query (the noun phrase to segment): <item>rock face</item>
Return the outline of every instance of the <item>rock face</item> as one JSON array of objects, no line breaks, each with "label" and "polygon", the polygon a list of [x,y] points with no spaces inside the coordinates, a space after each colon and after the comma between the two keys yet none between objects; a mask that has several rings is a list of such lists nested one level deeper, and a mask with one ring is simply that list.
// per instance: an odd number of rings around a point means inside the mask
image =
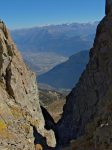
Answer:
[{"label": "rock face", "polygon": [[67,99],[66,105],[64,107],[64,112],[62,118],[58,123],[59,143],[61,145],[65,145],[70,142],[70,140],[77,138],[85,134],[84,138],[80,138],[79,141],[81,142],[72,142],[74,143],[72,149],[81,150],[91,150],[95,149],[102,150],[111,150],[112,148],[112,92],[112,10],[112,2],[111,0],[107,0],[106,3],[106,15],[103,19],[98,26],[96,36],[93,47],[90,51],[90,59],[85,71],[82,74],[78,83],[68,96]]},{"label": "rock face", "polygon": [[109,15],[107,14],[112,13],[112,0],[106,0],[106,12],[105,10],[106,14],[107,15]]},{"label": "rock face", "polygon": [[54,147],[56,143],[54,133],[52,130],[47,131],[44,127],[45,123],[44,118],[42,114],[39,102],[37,85],[36,84],[36,79],[35,74],[30,71],[26,66],[24,63],[11,38],[6,27],[2,21],[0,21],[0,149],[4,150],[5,149],[12,150],[16,149],[21,150],[33,150],[34,148],[33,139],[34,141],[33,134],[33,130],[32,126],[34,127],[39,134],[46,138],[47,144],[52,147]]}]

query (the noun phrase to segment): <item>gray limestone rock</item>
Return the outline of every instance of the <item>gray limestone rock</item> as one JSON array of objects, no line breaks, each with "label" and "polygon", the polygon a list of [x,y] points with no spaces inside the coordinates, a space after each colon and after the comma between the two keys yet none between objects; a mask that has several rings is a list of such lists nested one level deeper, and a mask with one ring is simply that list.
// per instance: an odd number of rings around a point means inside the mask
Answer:
[{"label": "gray limestone rock", "polygon": [[37,131],[42,137],[46,138],[46,143],[47,141],[48,146],[55,147],[56,143],[54,132],[50,129],[49,131],[44,128],[45,124],[44,118],[40,107],[38,94],[38,90],[36,81],[36,77],[34,73],[30,71],[24,63],[22,58],[20,54],[16,48],[13,42],[5,25],[1,20],[0,22],[0,142],[3,150],[4,149],[9,149],[29,150],[27,149],[33,150],[34,148],[34,143],[33,130],[31,133],[31,126],[35,127]]}]

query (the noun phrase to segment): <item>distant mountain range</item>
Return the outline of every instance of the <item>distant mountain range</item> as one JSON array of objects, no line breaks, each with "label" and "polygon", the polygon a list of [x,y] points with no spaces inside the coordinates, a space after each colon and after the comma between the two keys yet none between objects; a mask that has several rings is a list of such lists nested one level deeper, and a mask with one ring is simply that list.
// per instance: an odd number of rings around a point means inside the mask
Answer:
[{"label": "distant mountain range", "polygon": [[98,22],[93,22],[95,23],[74,23],[70,24],[52,25],[40,27],[37,27],[26,29],[12,30],[11,33],[12,36],[19,49],[23,52],[31,52],[35,53],[40,52],[55,53],[59,55],[66,56],[68,56],[67,57],[72,55],[75,53],[84,49],[90,49],[88,48],[92,47],[93,41],[95,35],[96,29]]},{"label": "distant mountain range", "polygon": [[58,65],[46,73],[42,75],[41,74],[38,78],[38,82],[41,83],[47,84],[58,89],[70,89],[74,87],[78,80],[85,67],[89,60],[89,51],[83,51],[79,52],[70,57],[67,61],[63,63]]},{"label": "distant mountain range", "polygon": [[[23,57],[28,66],[39,75],[38,80],[39,82],[43,84],[47,84],[56,88],[56,89],[59,88],[70,89],[76,84],[81,73],[85,66],[88,61],[88,51],[86,51],[78,53],[76,53],[85,49],[90,49],[92,46],[98,22],[93,22],[95,23],[74,23],[70,24],[52,25],[40,27],[36,27],[27,29],[12,30],[11,33],[12,36],[19,49],[21,50]],[[69,58],[67,62],[66,60]],[[74,55],[71,57],[69,56]],[[66,61],[65,63],[62,62]],[[69,80],[67,79],[70,78]]]}]

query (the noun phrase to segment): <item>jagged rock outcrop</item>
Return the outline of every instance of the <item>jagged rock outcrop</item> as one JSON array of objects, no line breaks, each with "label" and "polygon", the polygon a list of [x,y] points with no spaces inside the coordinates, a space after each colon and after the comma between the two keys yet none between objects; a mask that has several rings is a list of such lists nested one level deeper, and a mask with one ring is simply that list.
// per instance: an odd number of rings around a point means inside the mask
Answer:
[{"label": "jagged rock outcrop", "polygon": [[[65,145],[71,141],[69,140],[76,139],[80,139],[75,141],[71,144],[71,149],[80,150],[94,150],[92,149],[101,150],[111,150],[112,148],[112,0],[107,0],[106,3],[106,15],[103,19],[98,26],[96,36],[93,47],[90,51],[90,59],[88,64],[85,70],[81,76],[79,81],[77,85],[76,86],[67,97],[67,101],[65,106],[64,107],[64,112],[62,118],[58,123],[57,128],[58,126],[59,140],[59,145]],[[78,137],[82,136],[82,138]]]},{"label": "jagged rock outcrop", "polygon": [[33,139],[34,141],[33,134],[33,126],[39,134],[43,137],[45,137],[47,142],[48,146],[53,147],[55,147],[56,142],[54,132],[51,130],[48,131],[44,128],[45,124],[44,118],[42,114],[39,102],[37,85],[36,84],[36,79],[35,74],[30,71],[26,66],[23,61],[20,54],[17,50],[13,42],[5,25],[1,20],[0,23],[0,149],[5,150],[5,149],[10,150],[14,149],[19,150],[33,150],[34,148]]}]

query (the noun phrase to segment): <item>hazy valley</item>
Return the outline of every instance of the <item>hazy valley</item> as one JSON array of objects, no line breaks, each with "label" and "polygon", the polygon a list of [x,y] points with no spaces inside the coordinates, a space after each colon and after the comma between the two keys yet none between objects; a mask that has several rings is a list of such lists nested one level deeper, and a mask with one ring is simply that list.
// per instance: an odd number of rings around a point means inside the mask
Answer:
[{"label": "hazy valley", "polygon": [[83,51],[79,52],[71,56],[67,61],[56,66],[54,68],[47,72],[37,77],[38,82],[41,83],[47,84],[55,88],[56,89],[65,89],[65,90],[69,89],[69,90],[73,88],[76,83],[78,82],[79,78],[83,71],[86,67],[87,64],[89,60],[89,51]]},{"label": "hazy valley", "polygon": [[[75,55],[75,53],[77,53],[86,49],[88,50],[92,46],[98,22],[93,22],[95,23],[74,23],[70,24],[54,25],[50,25],[41,27],[37,27],[28,29],[22,29],[11,31],[11,34],[15,42],[22,53],[24,59],[29,68],[37,73],[37,81],[40,83],[47,84],[56,89],[56,90],[61,89],[70,90],[78,80],[80,76],[88,61],[88,53],[83,54],[83,52],[82,52],[82,56]],[[68,83],[64,83],[65,80],[67,82],[66,78],[69,78]],[[78,63],[77,59],[81,59],[80,65],[79,63]],[[61,75],[58,79],[58,75],[59,71]],[[59,81],[62,76],[63,80],[64,81]],[[63,76],[67,73],[66,77]],[[56,65],[60,64],[62,64],[58,66]],[[72,66],[76,66],[72,68],[71,69]],[[60,63],[66,62],[63,64]],[[74,78],[74,74],[75,72],[75,76]],[[81,55],[80,52],[79,55]]]}]

